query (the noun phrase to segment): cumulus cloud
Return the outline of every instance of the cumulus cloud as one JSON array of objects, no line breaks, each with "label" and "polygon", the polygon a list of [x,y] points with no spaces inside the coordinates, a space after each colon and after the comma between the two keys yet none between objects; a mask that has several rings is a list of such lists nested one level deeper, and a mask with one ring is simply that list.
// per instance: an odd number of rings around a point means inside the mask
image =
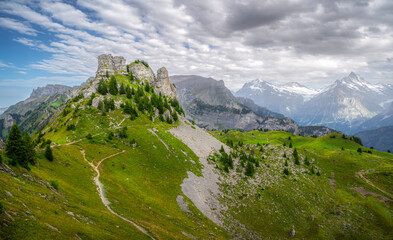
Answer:
[{"label": "cumulus cloud", "polygon": [[[0,11],[8,15],[7,19],[28,28],[23,31],[19,28],[14,30],[32,36],[46,35],[43,39],[16,38],[15,41],[40,51],[51,53],[51,57],[32,63],[30,67],[58,74],[92,76],[96,70],[97,56],[102,53],[110,53],[123,56],[130,61],[137,58],[146,59],[155,70],[165,65],[171,74],[195,74],[223,79],[230,88],[235,89],[239,88],[246,82],[256,78],[278,82],[296,81],[314,86],[320,86],[328,84],[351,71],[357,71],[371,81],[391,82],[393,78],[393,36],[393,2],[384,0],[340,0],[334,1],[312,0],[253,0],[247,1],[203,0],[197,1],[175,0],[78,0],[74,3],[48,0],[32,1],[17,0],[3,2]],[[43,29],[39,34],[32,27]],[[23,19],[23,22],[11,19]]]}]

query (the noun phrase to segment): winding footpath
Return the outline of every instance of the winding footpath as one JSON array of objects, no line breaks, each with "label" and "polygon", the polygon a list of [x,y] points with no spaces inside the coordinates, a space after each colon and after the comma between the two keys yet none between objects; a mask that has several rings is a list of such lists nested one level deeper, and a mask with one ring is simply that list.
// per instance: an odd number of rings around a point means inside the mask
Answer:
[{"label": "winding footpath", "polygon": [[106,208],[113,214],[125,221],[131,224],[135,227],[140,231],[152,239],[154,239],[154,237],[143,228],[133,221],[120,215],[110,208],[112,207],[108,206],[111,204],[104,194],[104,187],[102,183],[101,183],[99,179],[100,175],[99,169],[98,169],[101,163],[105,160],[113,157],[122,153],[125,153],[125,150],[119,152],[103,158],[96,164],[98,165],[94,165],[94,163],[87,160],[86,157],[85,151],[86,150],[82,149],[80,151],[83,156],[84,160],[94,169],[97,174],[94,178],[94,182],[97,187],[98,192],[101,199]]},{"label": "winding footpath", "polygon": [[393,196],[389,193],[383,190],[375,185],[369,180],[365,177],[364,177],[363,173],[366,173],[362,170],[358,172],[357,171],[357,175],[368,184],[381,192],[390,197],[390,199],[393,199]]}]

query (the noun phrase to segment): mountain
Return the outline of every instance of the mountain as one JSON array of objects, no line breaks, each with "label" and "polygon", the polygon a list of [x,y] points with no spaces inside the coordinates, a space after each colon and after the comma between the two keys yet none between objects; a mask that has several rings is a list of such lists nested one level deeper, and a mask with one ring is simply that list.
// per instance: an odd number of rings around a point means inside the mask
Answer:
[{"label": "mountain", "polygon": [[359,126],[367,120],[379,114],[385,109],[387,104],[393,99],[393,89],[391,85],[379,84],[370,84],[358,75],[352,72],[348,76],[336,81],[332,85],[320,90],[314,90],[293,82],[286,85],[276,86],[268,82],[256,80],[246,83],[235,95],[249,98],[259,105],[286,115],[292,118],[300,125],[321,125],[333,128],[349,134],[357,132]]},{"label": "mountain", "polygon": [[186,76],[171,76],[176,86],[179,96],[179,102],[184,110],[188,120],[193,121],[199,126],[208,129],[237,129],[249,131],[255,129],[280,130],[290,132],[301,135],[315,135],[319,136],[333,132],[331,129],[320,127],[310,129],[300,128],[291,118],[286,118],[281,114],[275,113],[265,108],[260,107],[254,104],[252,100],[241,98],[237,98],[232,94],[230,90],[226,88],[224,82],[215,80],[211,78],[206,78],[199,76],[192,75]]},{"label": "mountain", "polygon": [[[92,78],[58,109],[44,129],[33,136],[38,161],[28,170],[16,165],[1,151],[0,174],[0,239],[244,239],[334,239],[338,238],[359,239],[392,239],[392,231],[392,155],[363,147],[354,140],[336,132],[319,138],[304,137],[281,131],[206,131],[186,120],[177,98],[180,88],[173,85],[166,69],[161,67],[155,74],[146,61],[135,61],[127,65],[124,58],[107,55],[99,55],[97,76]],[[47,160],[47,152],[53,152],[53,161]],[[212,103],[220,100],[211,97]],[[228,103],[235,108],[238,103]]]},{"label": "mountain", "polygon": [[368,120],[361,124],[357,130],[360,131],[371,129],[375,129],[387,126],[393,126],[393,103],[391,103],[386,109],[377,115]]},{"label": "mountain", "polygon": [[363,131],[356,134],[354,135],[360,138],[361,138],[363,145],[368,147],[372,147],[377,150],[381,151],[385,151],[389,150],[393,151],[393,126],[385,126],[387,127],[382,127],[377,129],[364,131]]},{"label": "mountain", "polygon": [[0,108],[0,114],[1,114],[5,111],[6,111],[8,107],[3,107],[5,108]]},{"label": "mountain", "polygon": [[244,84],[242,88],[236,92],[235,96],[242,97],[252,99],[256,104],[260,106],[265,107],[270,110],[275,111],[290,117],[294,116],[300,106],[307,100],[318,94],[318,91],[306,87],[297,83],[288,83],[284,85],[275,85],[270,83],[266,81],[262,81],[257,79],[248,83]]},{"label": "mountain", "polygon": [[50,84],[44,87],[39,87],[33,90],[29,98],[7,108],[0,116],[0,138],[6,139],[9,130],[14,123],[18,124],[23,132],[31,132],[29,133],[40,131],[43,127],[47,125],[50,119],[60,106],[66,102],[66,101],[78,87],[72,87],[61,85],[50,85]]}]

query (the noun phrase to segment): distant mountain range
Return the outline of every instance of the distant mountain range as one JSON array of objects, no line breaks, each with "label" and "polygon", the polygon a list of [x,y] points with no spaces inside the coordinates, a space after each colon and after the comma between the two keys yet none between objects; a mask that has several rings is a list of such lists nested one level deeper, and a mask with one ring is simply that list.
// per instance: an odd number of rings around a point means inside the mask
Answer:
[{"label": "distant mountain range", "polygon": [[224,82],[215,80],[211,78],[205,78],[200,76],[190,75],[182,75],[180,76],[171,76],[171,81],[175,83],[179,97],[179,101],[183,108],[188,119],[193,121],[201,127],[208,129],[237,129],[249,131],[255,129],[281,130],[291,132],[295,134],[311,136],[314,135],[319,136],[334,132],[330,129],[325,127],[299,127],[292,119],[288,118],[281,114],[273,112],[263,107],[256,105],[252,100],[244,98],[238,98],[234,96],[230,90],[226,88]]},{"label": "distant mountain range", "polygon": [[387,150],[393,151],[393,126],[385,126],[387,127],[382,127],[377,129],[364,131],[357,133],[356,136],[361,138],[364,146],[368,147],[372,147],[377,150],[382,151],[389,151]]},{"label": "distant mountain range", "polygon": [[361,130],[378,128],[374,125],[377,121],[381,122],[381,126],[393,125],[393,121],[389,105],[393,100],[393,86],[389,84],[372,84],[367,82],[357,74],[352,72],[348,76],[336,81],[331,85],[323,89],[315,90],[297,83],[290,83],[283,85],[275,85],[265,81],[255,80],[245,84],[240,90],[235,93],[236,96],[252,99],[258,105],[285,115],[294,119],[298,124],[307,126],[312,125],[326,126],[343,132],[347,134],[353,134]]},{"label": "distant mountain range", "polygon": [[0,116],[0,139],[6,139],[6,138],[11,127],[16,122],[23,132],[35,132],[40,130],[48,124],[50,119],[57,111],[67,100],[71,96],[72,92],[80,87],[72,87],[61,85],[52,85],[50,84],[44,87],[39,87],[33,90],[29,98],[7,108]]}]

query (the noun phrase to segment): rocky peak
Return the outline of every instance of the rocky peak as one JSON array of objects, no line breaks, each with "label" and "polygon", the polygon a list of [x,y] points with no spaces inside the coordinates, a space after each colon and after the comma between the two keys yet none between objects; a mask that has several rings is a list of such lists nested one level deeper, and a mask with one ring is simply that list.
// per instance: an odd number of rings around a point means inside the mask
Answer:
[{"label": "rocky peak", "polygon": [[109,75],[114,75],[115,73],[116,72],[123,73],[127,74],[126,60],[124,57],[120,56],[113,56],[110,54],[102,54],[98,56],[98,68],[96,73],[96,77],[106,77],[107,70]]},{"label": "rocky peak", "polygon": [[133,76],[142,81],[146,81],[150,83],[148,84],[154,85],[155,81],[156,83],[156,78],[154,73],[151,68],[146,66],[140,62],[136,63],[134,62],[129,65],[129,71],[132,72]]},{"label": "rocky peak", "polygon": [[163,93],[161,94],[172,97],[173,99],[177,99],[177,93],[176,89],[174,85],[170,83],[168,72],[166,68],[165,67],[161,67],[161,68],[157,70],[157,81],[153,84],[161,89],[159,90]]},{"label": "rocky peak", "polygon": [[38,88],[33,90],[29,98],[32,99],[41,98],[39,97],[47,96],[51,96],[55,94],[61,94],[71,90],[73,88],[68,86],[56,84],[55,85],[49,84],[44,87],[38,87]]}]

